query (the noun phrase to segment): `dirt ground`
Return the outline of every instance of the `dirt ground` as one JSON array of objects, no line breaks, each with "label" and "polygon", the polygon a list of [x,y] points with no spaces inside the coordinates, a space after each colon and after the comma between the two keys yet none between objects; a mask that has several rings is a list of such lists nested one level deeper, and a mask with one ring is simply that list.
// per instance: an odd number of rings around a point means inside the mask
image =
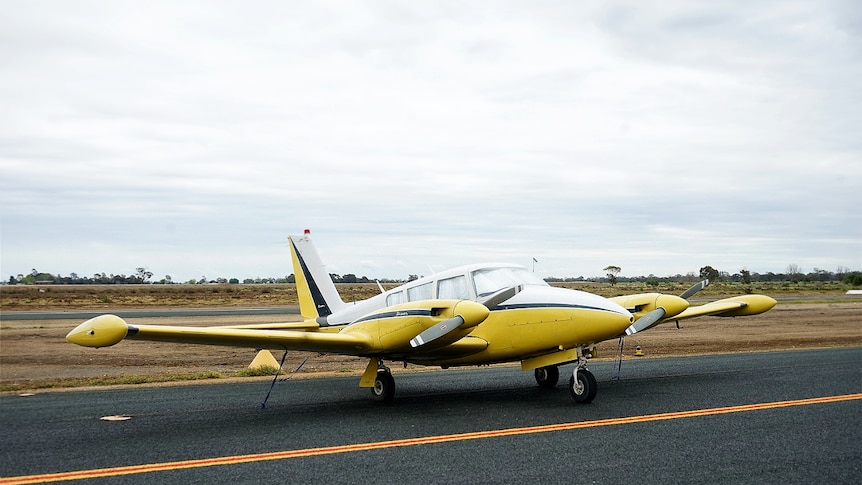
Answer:
[{"label": "dirt ground", "polygon": [[[97,349],[79,347],[65,342],[65,334],[80,322],[72,320],[32,321],[12,320],[3,322],[0,331],[0,385],[6,393],[57,385],[52,383],[85,378],[112,378],[122,376],[141,376],[172,380],[199,374],[232,374],[248,366],[257,353],[254,349],[247,349],[134,341],[125,341],[113,347]],[[671,322],[625,339],[624,358],[633,360],[636,345],[641,347],[645,358],[713,353],[725,353],[835,347],[862,346],[862,299],[860,302],[808,303],[781,304],[763,315],[741,318],[704,317],[681,322],[680,330]],[[366,359],[299,352],[290,352],[283,368],[289,374],[307,357],[307,362],[293,378],[324,375],[360,375],[366,363]],[[272,322],[273,316],[205,317],[129,319],[129,323],[188,325],[219,325]],[[601,343],[598,359],[618,359],[618,340]],[[393,372],[403,371],[400,365],[393,365]],[[416,370],[421,367],[409,365],[408,369]],[[272,352],[278,360],[282,353]]]}]

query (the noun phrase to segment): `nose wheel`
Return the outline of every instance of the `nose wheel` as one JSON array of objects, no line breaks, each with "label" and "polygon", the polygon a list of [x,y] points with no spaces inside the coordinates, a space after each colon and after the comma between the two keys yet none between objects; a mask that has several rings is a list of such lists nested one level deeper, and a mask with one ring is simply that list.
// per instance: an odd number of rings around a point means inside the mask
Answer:
[{"label": "nose wheel", "polygon": [[588,370],[584,368],[578,368],[576,367],[570,380],[569,387],[570,392],[576,403],[588,403],[592,402],[596,395],[597,391],[597,382],[593,374]]}]

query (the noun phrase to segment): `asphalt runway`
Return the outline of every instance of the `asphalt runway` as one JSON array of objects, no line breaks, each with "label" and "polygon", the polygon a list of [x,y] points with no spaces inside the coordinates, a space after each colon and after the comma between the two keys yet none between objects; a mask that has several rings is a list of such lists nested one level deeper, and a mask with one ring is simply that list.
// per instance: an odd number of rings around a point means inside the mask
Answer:
[{"label": "asphalt runway", "polygon": [[[656,359],[626,359],[622,365],[622,378],[615,381],[616,363],[600,362],[590,366],[599,381],[598,396],[591,405],[574,405],[564,384],[548,391],[536,387],[531,374],[514,367],[471,368],[419,373],[394,372],[398,388],[394,403],[373,403],[368,390],[357,388],[357,377],[290,380],[276,384],[265,410],[258,407],[270,385],[265,381],[42,393],[30,396],[1,395],[0,483],[29,483],[58,479],[110,483],[261,483],[269,480],[294,483],[808,483],[862,483],[862,348],[837,349]],[[127,420],[103,421],[104,416],[127,416]]]}]

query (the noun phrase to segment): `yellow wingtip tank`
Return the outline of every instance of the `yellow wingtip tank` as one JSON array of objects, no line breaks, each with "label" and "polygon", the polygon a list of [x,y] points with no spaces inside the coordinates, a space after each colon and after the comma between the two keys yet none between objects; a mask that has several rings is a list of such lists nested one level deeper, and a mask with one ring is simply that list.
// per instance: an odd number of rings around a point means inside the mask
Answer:
[{"label": "yellow wingtip tank", "polygon": [[127,336],[129,328],[125,321],[117,315],[107,314],[95,317],[86,321],[75,328],[67,334],[66,339],[68,342],[87,347],[105,347],[117,344]]}]

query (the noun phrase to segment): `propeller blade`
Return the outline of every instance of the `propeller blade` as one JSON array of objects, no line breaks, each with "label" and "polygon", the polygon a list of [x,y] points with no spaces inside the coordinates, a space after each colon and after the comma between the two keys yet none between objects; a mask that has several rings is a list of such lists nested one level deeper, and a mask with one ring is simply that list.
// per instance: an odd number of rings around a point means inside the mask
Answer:
[{"label": "propeller blade", "polygon": [[626,335],[632,335],[650,327],[667,314],[664,308],[658,308],[649,312],[637,320],[625,330]]},{"label": "propeller blade", "polygon": [[479,302],[490,309],[494,308],[503,302],[513,297],[523,289],[523,285],[518,285],[516,286],[502,289],[490,295],[479,301]]},{"label": "propeller blade", "polygon": [[679,295],[680,298],[687,299],[708,286],[711,280],[706,279],[692,286],[683,293]]},{"label": "propeller blade", "polygon": [[444,336],[450,332],[456,329],[465,322],[464,318],[459,315],[439,323],[425,330],[415,337],[410,340],[411,347],[415,348],[424,345]]}]

